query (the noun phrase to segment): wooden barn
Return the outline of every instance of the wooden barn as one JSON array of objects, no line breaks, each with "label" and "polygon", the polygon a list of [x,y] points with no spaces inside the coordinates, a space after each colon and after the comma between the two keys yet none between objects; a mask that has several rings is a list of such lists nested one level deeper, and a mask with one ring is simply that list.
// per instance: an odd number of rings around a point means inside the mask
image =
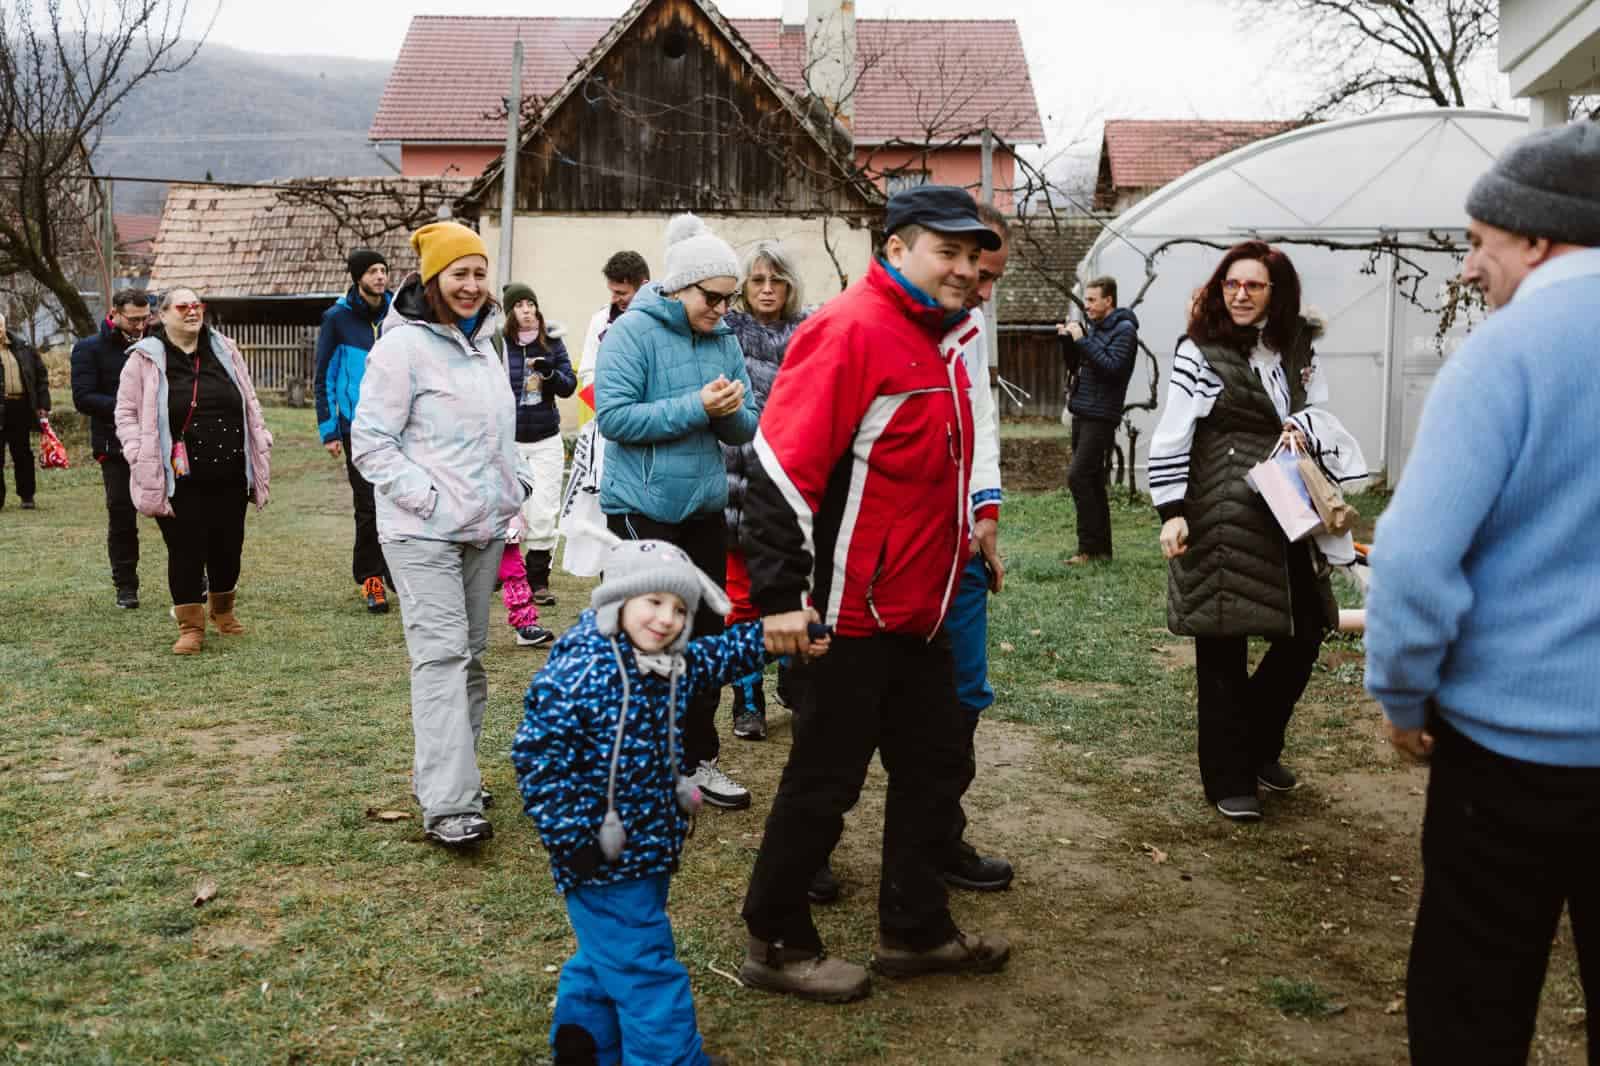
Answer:
[{"label": "wooden barn", "polygon": [[[513,269],[493,272],[501,284],[517,280],[531,285],[554,316],[579,324],[606,301],[601,265],[618,249],[638,250],[659,272],[666,219],[691,209],[740,251],[762,238],[782,239],[796,257],[809,302],[824,300],[867,269],[871,245],[870,227],[881,217],[882,195],[851,163],[849,133],[820,102],[790,90],[720,13],[704,0],[638,0],[609,30],[525,128],[516,164]],[[498,257],[501,198],[505,193],[503,160],[487,168],[458,205],[461,214],[477,217],[493,258]]]}]

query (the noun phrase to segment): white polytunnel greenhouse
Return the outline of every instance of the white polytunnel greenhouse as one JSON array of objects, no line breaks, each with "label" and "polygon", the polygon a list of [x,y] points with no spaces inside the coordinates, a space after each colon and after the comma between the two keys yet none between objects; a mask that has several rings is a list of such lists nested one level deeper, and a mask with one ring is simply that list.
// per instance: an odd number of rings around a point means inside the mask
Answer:
[{"label": "white polytunnel greenhouse", "polygon": [[[1302,307],[1320,312],[1328,328],[1315,347],[1332,396],[1329,407],[1358,439],[1372,469],[1395,481],[1403,468],[1427,391],[1444,359],[1484,311],[1469,301],[1443,329],[1440,316],[1465,250],[1465,199],[1472,183],[1510,143],[1529,131],[1525,117],[1493,111],[1438,109],[1404,114],[1379,115],[1308,126],[1245,146],[1196,168],[1110,221],[1077,270],[1080,281],[1108,275],[1116,279],[1122,305],[1129,306],[1154,273],[1136,307],[1142,341],[1160,365],[1158,410],[1132,412],[1137,438],[1135,473],[1144,485],[1146,447],[1165,396],[1175,343],[1184,331],[1191,293],[1207,279],[1226,246],[1255,237],[1276,245],[1292,259],[1303,285]],[[1144,402],[1150,395],[1150,360],[1142,354],[1128,391],[1128,403]],[[1457,251],[1430,251],[1441,239],[1455,245]],[[1372,252],[1387,240],[1396,254]]]}]

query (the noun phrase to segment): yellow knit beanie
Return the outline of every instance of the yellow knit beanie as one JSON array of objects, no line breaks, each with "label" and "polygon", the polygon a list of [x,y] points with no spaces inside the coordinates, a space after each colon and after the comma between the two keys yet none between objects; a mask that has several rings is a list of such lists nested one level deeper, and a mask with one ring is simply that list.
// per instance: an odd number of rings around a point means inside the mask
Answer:
[{"label": "yellow knit beanie", "polygon": [[420,257],[420,274],[424,285],[451,263],[462,257],[475,254],[487,257],[486,245],[478,233],[457,222],[441,221],[423,226],[411,235],[410,242]]}]

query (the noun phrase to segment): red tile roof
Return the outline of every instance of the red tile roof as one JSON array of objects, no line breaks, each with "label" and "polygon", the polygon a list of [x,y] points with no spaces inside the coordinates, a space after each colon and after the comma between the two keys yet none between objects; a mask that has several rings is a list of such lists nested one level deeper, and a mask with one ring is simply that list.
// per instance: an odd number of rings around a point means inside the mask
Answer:
[{"label": "red tile roof", "polygon": [[115,229],[117,247],[128,254],[148,254],[158,231],[161,219],[161,215],[130,214],[116,213],[113,218]]},{"label": "red tile roof", "polygon": [[1105,121],[1102,154],[1102,175],[1108,161],[1112,185],[1117,189],[1155,188],[1165,185],[1198,166],[1246,144],[1285,132],[1299,124],[1291,121],[1124,120]]},{"label": "red tile roof", "polygon": [[[1044,133],[1017,26],[1012,20],[862,20],[857,22],[858,83],[854,97],[854,135],[858,144],[880,144],[891,140],[940,144],[955,134],[987,126],[1013,144],[1040,144]],[[610,19],[420,16],[413,19],[368,134],[372,141],[495,143],[504,139],[504,121],[493,117],[509,84],[511,43],[519,34],[524,43],[524,92],[546,98],[557,92],[613,23]],[[804,31],[774,19],[731,19],[731,24],[789,87],[803,90]]]}]

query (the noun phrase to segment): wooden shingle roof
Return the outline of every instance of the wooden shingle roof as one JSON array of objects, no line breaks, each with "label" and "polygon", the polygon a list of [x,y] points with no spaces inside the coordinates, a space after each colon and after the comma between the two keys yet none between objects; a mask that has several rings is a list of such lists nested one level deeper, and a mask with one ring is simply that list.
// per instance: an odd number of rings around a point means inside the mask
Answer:
[{"label": "wooden shingle roof", "polygon": [[[1063,321],[1070,303],[1062,288],[1071,289],[1078,280],[1074,272],[1103,230],[1102,224],[1094,218],[1073,217],[1058,220],[1012,221],[1012,245],[1005,276],[996,288],[996,319],[1001,324],[1039,324]],[[1135,279],[1118,280],[1125,290]]]},{"label": "wooden shingle roof", "polygon": [[[347,253],[357,246],[372,246],[386,254],[391,273],[402,275],[416,268],[416,259],[408,242],[410,230],[431,218],[433,210],[464,192],[468,182],[395,178],[312,179],[236,188],[176,183],[170,186],[155,246],[149,285],[157,290],[186,285],[211,298],[343,294],[351,283],[345,264]],[[319,192],[295,194],[294,188],[308,183]]]}]

